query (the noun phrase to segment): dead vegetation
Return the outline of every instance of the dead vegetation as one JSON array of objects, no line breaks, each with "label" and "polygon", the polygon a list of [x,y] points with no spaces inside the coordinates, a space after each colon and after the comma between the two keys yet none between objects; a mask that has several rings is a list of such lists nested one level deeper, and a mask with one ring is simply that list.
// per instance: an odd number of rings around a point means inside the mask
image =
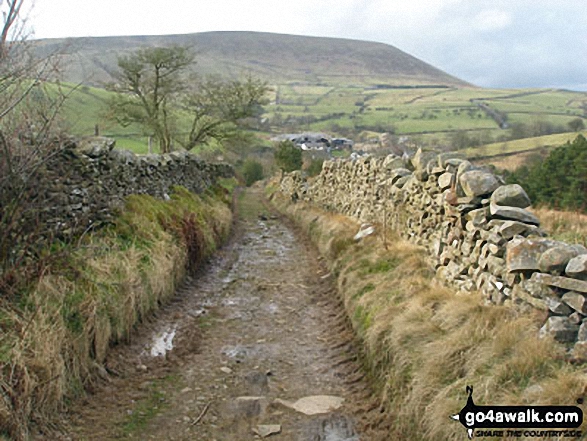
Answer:
[{"label": "dead vegetation", "polygon": [[587,380],[581,366],[574,366],[564,361],[564,348],[549,339],[538,339],[538,330],[544,318],[537,315],[525,315],[506,307],[481,305],[481,295],[457,293],[435,282],[422,250],[388,234],[388,249],[384,248],[380,237],[369,237],[355,244],[352,239],[359,226],[346,218],[317,210],[303,203],[291,204],[277,193],[272,200],[306,230],[329,261],[348,314],[365,348],[365,363],[381,396],[381,404],[392,421],[390,439],[432,440],[462,440],[465,434],[461,425],[449,419],[449,415],[459,412],[466,402],[465,386],[475,386],[475,399],[478,404],[529,405],[551,404],[574,405],[586,394]]},{"label": "dead vegetation", "polygon": [[587,215],[579,212],[554,210],[545,207],[541,207],[532,210],[541,221],[541,225],[553,238],[564,242],[581,244],[587,247]]},{"label": "dead vegetation", "polygon": [[110,344],[130,339],[134,325],[146,318],[161,303],[170,297],[187,270],[195,270],[201,260],[210,254],[228,234],[231,222],[230,210],[227,206],[227,193],[220,191],[199,197],[182,188],[176,188],[171,201],[158,200],[146,195],[129,197],[125,208],[112,227],[86,236],[72,249],[66,262],[49,267],[34,286],[29,286],[10,299],[3,298],[0,307],[0,355],[1,371],[0,430],[13,439],[26,439],[30,420],[41,426],[48,424],[48,416],[62,407],[67,400],[83,393],[97,376],[104,375],[106,368],[103,364]]}]

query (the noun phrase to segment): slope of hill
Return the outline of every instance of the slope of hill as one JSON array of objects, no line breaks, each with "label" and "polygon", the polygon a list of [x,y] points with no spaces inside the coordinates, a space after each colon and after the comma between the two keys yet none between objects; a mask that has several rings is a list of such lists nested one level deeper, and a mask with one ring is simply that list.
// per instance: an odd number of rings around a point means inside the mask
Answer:
[{"label": "slope of hill", "polygon": [[334,38],[312,37],[252,32],[208,32],[191,34],[160,36],[98,37],[36,40],[36,45],[41,54],[60,50],[65,51],[63,63],[65,81],[95,85],[111,80],[111,73],[117,69],[117,56],[131,52],[141,47],[179,45],[190,45],[198,55],[195,70],[203,74],[219,74],[233,77],[249,73],[273,83],[301,82],[306,83],[389,85],[437,85],[462,87],[468,84],[392,46],[380,43]]}]

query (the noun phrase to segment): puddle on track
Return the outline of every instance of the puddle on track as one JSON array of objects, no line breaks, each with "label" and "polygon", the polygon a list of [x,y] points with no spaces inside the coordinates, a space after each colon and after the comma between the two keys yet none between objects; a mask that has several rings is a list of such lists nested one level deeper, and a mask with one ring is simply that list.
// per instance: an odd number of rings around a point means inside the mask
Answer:
[{"label": "puddle on track", "polygon": [[[141,331],[130,346],[113,352],[108,361],[119,358],[127,365],[141,367],[124,370],[89,399],[85,407],[76,411],[70,422],[72,438],[97,439],[134,439],[242,441],[260,439],[255,433],[258,425],[281,425],[281,432],[270,436],[277,441],[348,441],[386,439],[375,431],[360,438],[357,433],[381,417],[374,404],[356,360],[349,330],[327,271],[317,258],[314,250],[279,219],[260,221],[255,217],[262,212],[266,213],[255,195],[248,194],[243,203],[259,206],[255,215],[239,222],[238,231],[232,241],[213,258],[206,271],[180,289],[177,298],[160,312],[152,325]],[[279,400],[294,402],[302,398],[316,395],[340,396],[345,401],[340,409],[326,414],[308,416],[279,404]],[[140,426],[129,432],[124,429],[129,416],[139,412],[149,389],[155,385],[162,389],[161,406]],[[173,378],[161,386],[161,378]]]},{"label": "puddle on track", "polygon": [[175,327],[171,327],[155,336],[154,340],[149,352],[152,357],[156,357],[165,356],[165,354],[173,349],[173,340],[175,336],[177,330]]}]

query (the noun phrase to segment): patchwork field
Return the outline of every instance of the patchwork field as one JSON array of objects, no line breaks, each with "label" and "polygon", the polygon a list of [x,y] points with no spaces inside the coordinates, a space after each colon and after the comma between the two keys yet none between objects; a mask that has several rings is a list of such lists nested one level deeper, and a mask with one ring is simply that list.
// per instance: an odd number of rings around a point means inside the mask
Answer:
[{"label": "patchwork field", "polygon": [[[325,132],[334,136],[345,136],[356,140],[375,137],[382,133],[393,133],[399,139],[408,140],[417,145],[451,148],[465,148],[467,143],[476,145],[466,150],[467,155],[473,157],[493,157],[560,145],[575,136],[569,125],[572,120],[587,118],[587,93],[551,89],[503,90],[425,86],[345,86],[290,83],[272,85],[269,94],[270,104],[266,106],[262,124],[258,133],[266,141],[274,134],[302,131]],[[117,146],[141,153],[147,153],[147,135],[136,125],[122,127],[108,117],[108,101],[110,93],[103,89],[85,86],[75,88],[66,84],[63,88],[72,92],[65,106],[65,119],[69,131],[76,135],[92,135],[97,124],[101,134],[117,138]],[[508,126],[499,127],[504,120]],[[512,137],[523,138],[511,141]]]}]

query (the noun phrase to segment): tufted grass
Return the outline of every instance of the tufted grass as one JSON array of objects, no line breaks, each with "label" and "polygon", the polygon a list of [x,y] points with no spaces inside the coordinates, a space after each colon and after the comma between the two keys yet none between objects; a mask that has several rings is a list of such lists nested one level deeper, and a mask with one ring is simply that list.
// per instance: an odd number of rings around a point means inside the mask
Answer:
[{"label": "tufted grass", "polygon": [[273,203],[308,231],[322,254],[326,257],[338,282],[338,289],[354,328],[364,348],[364,363],[391,424],[389,439],[434,440],[462,440],[467,435],[461,425],[449,419],[449,415],[459,412],[466,402],[466,385],[474,385],[474,400],[479,405],[531,405],[550,404],[573,405],[587,393],[587,379],[584,374],[584,367],[565,362],[564,349],[551,339],[538,339],[538,331],[544,319],[541,315],[522,314],[507,307],[482,304],[479,293],[457,293],[437,283],[421,249],[388,233],[387,250],[379,237],[369,237],[358,243],[352,241],[344,250],[334,255],[330,252],[332,242],[350,239],[360,229],[358,224],[339,215],[323,212],[303,203],[292,204],[277,193],[273,198]]},{"label": "tufted grass", "polygon": [[83,394],[101,369],[111,344],[129,339],[134,326],[146,318],[162,303],[171,297],[187,271],[194,271],[228,234],[232,217],[227,202],[230,198],[227,190],[217,189],[200,196],[194,194],[177,186],[168,202],[145,195],[130,196],[113,225],[83,237],[73,249],[67,262],[58,267],[52,267],[32,286],[13,299],[4,299],[0,305],[0,386],[3,398],[0,402],[0,431],[13,439],[27,439],[30,418],[42,425],[53,412],[63,407],[68,399]]}]

